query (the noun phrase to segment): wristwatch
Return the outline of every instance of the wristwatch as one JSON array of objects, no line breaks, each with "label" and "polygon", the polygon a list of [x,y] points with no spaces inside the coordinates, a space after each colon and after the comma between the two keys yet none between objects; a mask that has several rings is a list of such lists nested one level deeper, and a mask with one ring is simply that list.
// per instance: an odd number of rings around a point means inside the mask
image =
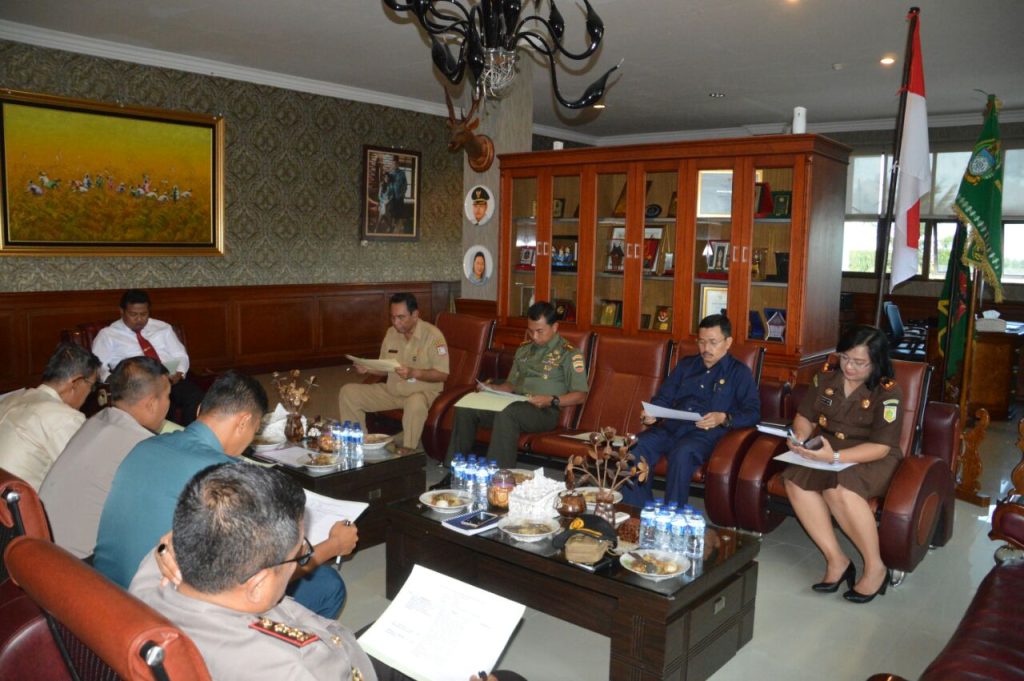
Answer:
[{"label": "wristwatch", "polygon": [[550,406],[555,408],[559,407],[560,403],[560,398],[556,395],[552,397],[550,405]]},{"label": "wristwatch", "polygon": [[726,413],[725,418],[722,424],[721,424],[723,427],[730,428],[732,424],[732,418],[730,414]]},{"label": "wristwatch", "polygon": [[833,451],[832,464],[837,466],[840,462],[840,453],[837,449]]}]

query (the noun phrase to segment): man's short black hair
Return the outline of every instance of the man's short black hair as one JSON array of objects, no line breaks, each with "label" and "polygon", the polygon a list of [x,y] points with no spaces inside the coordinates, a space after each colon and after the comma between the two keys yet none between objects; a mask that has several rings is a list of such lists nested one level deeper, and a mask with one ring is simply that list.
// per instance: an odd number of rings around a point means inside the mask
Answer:
[{"label": "man's short black hair", "polygon": [[81,377],[89,378],[95,374],[101,365],[101,361],[93,353],[79,345],[67,342],[61,342],[48,360],[42,376],[43,382],[60,382]]},{"label": "man's short black hair", "polygon": [[144,356],[128,357],[118,363],[108,377],[107,382],[109,386],[111,401],[116,402],[124,402],[128,404],[134,404],[154,394],[161,384],[160,378],[169,374],[168,370],[160,361]]},{"label": "man's short black hair", "polygon": [[175,554],[184,582],[201,593],[218,594],[238,586],[263,569],[284,561],[300,540],[305,501],[305,494],[298,484],[281,472],[243,463],[226,463],[204,468],[188,482],[178,500],[173,519],[173,537]]},{"label": "man's short black hair", "polygon": [[530,306],[527,312],[527,318],[532,321],[539,321],[542,319],[549,325],[553,324],[558,321],[559,316],[555,306],[549,302],[543,301],[539,301]]},{"label": "man's short black hair", "polygon": [[120,309],[125,310],[129,305],[136,304],[145,304],[148,306],[151,304],[150,299],[146,291],[139,289],[130,289],[125,291],[121,298],[120,305]]},{"label": "man's short black hair", "polygon": [[720,328],[725,338],[729,338],[732,334],[731,323],[727,316],[723,314],[711,314],[702,319],[699,324],[699,328],[706,328],[708,329],[718,327]]},{"label": "man's short black hair", "polygon": [[228,415],[247,412],[259,418],[268,410],[268,400],[266,392],[261,384],[253,378],[233,370],[229,370],[217,378],[207,391],[200,405],[200,414],[205,415],[217,413]]},{"label": "man's short black hair", "polygon": [[392,294],[389,300],[390,305],[404,303],[406,306],[410,314],[418,310],[418,302],[414,294],[406,292]]}]

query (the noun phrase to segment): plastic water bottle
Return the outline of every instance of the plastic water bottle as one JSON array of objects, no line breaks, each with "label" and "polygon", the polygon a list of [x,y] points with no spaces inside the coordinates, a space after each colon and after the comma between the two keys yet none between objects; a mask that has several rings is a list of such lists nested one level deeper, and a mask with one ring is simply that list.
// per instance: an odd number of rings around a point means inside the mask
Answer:
[{"label": "plastic water bottle", "polygon": [[342,425],[335,422],[330,427],[330,433],[335,451],[340,455],[342,454],[344,445],[344,438]]},{"label": "plastic water bottle", "polygon": [[486,509],[488,504],[488,467],[482,463],[476,469],[474,492],[475,507],[479,508]]},{"label": "plastic water bottle", "polygon": [[464,490],[464,479],[465,459],[461,453],[456,453],[452,459],[451,470],[451,488],[457,491]]},{"label": "plastic water bottle", "polygon": [[704,518],[700,513],[695,512],[690,516],[689,525],[689,535],[687,539],[688,548],[687,555],[692,558],[699,559],[703,557],[704,549],[704,538],[706,526],[706,522]]},{"label": "plastic water bottle", "polygon": [[639,545],[641,549],[652,549],[655,547],[656,523],[656,513],[654,501],[647,501],[641,512],[640,519]]},{"label": "plastic water bottle", "polygon": [[678,510],[674,515],[671,524],[671,538],[670,545],[673,552],[682,554],[686,553],[687,545],[688,523],[689,517],[687,513],[683,510]]},{"label": "plastic water bottle", "polygon": [[358,422],[353,425],[352,450],[350,458],[351,463],[357,466],[363,465],[364,460],[364,453],[363,446],[364,438],[362,428]]},{"label": "plastic water bottle", "polygon": [[475,455],[470,455],[463,469],[463,490],[471,499],[475,499],[476,472],[477,468],[476,459]]},{"label": "plastic water bottle", "polygon": [[656,521],[656,533],[655,542],[657,550],[671,550],[671,526],[674,514],[663,508],[657,512]]},{"label": "plastic water bottle", "polygon": [[347,457],[351,450],[352,425],[351,421],[346,420],[341,427],[342,439],[342,446],[339,452],[342,456]]}]

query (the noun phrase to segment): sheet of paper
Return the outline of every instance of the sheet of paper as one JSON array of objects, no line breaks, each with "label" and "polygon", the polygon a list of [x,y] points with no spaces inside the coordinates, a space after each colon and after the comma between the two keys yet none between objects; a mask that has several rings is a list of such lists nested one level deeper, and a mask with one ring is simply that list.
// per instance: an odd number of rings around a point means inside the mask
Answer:
[{"label": "sheet of paper", "polygon": [[788,451],[773,458],[777,460],[819,470],[833,471],[836,472],[857,464],[853,463],[840,463],[834,465],[830,463],[821,462],[808,459],[792,451]]},{"label": "sheet of paper", "polygon": [[491,670],[494,666],[524,613],[525,606],[423,567],[416,565],[400,591],[387,609],[358,641],[366,652],[417,681],[464,681],[480,670]]},{"label": "sheet of paper", "polygon": [[304,521],[307,539],[314,545],[326,540],[334,523],[341,520],[348,520],[354,522],[368,506],[368,503],[343,500],[328,497],[306,490],[305,516]]},{"label": "sheet of paper", "polygon": [[[560,436],[585,442],[590,442],[590,437],[593,433],[593,431],[584,432],[575,434],[560,434]],[[613,437],[612,442],[612,447],[619,447],[623,445],[625,441],[623,437]]]},{"label": "sheet of paper", "polygon": [[670,409],[662,407],[646,402],[642,402],[644,410],[649,416],[656,418],[663,418],[690,421],[699,421],[703,416],[694,412]]},{"label": "sheet of paper", "polygon": [[472,392],[465,395],[455,404],[458,407],[477,409],[487,411],[501,411],[510,404],[514,402],[527,400],[526,396],[490,390],[491,391]]},{"label": "sheet of paper", "polygon": [[300,467],[310,462],[309,450],[298,446],[286,446],[281,448],[256,451],[253,453],[253,457],[269,460],[295,468]]},{"label": "sheet of paper", "polygon": [[350,355],[344,355],[355,364],[363,367],[372,371],[387,373],[396,369],[399,365],[399,361],[391,359],[371,359],[361,358]]},{"label": "sheet of paper", "polygon": [[759,423],[756,427],[759,432],[776,436],[783,438],[788,438],[787,428],[775,425]]},{"label": "sheet of paper", "polygon": [[176,359],[170,359],[163,362],[163,364],[167,369],[172,376],[177,372],[180,360]]}]

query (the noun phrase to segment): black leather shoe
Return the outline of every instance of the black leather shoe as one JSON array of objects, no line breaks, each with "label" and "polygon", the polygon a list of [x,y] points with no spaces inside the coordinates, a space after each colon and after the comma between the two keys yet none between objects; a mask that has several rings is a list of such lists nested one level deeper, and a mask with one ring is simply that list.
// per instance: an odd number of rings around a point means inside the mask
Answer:
[{"label": "black leather shoe", "polygon": [[431,486],[429,490],[449,489],[451,485],[452,478],[450,473],[449,473],[437,483]]},{"label": "black leather shoe", "polygon": [[844,593],[843,597],[848,601],[861,604],[870,602],[878,595],[884,595],[891,578],[891,571],[887,568],[885,577],[879,589],[874,594],[866,595],[861,593],[852,588]]},{"label": "black leather shoe", "polygon": [[833,593],[837,592],[841,583],[846,581],[848,590],[852,590],[856,579],[855,567],[851,559],[846,569],[839,579],[833,582],[820,582],[812,585],[812,589],[816,592],[823,593]]}]

